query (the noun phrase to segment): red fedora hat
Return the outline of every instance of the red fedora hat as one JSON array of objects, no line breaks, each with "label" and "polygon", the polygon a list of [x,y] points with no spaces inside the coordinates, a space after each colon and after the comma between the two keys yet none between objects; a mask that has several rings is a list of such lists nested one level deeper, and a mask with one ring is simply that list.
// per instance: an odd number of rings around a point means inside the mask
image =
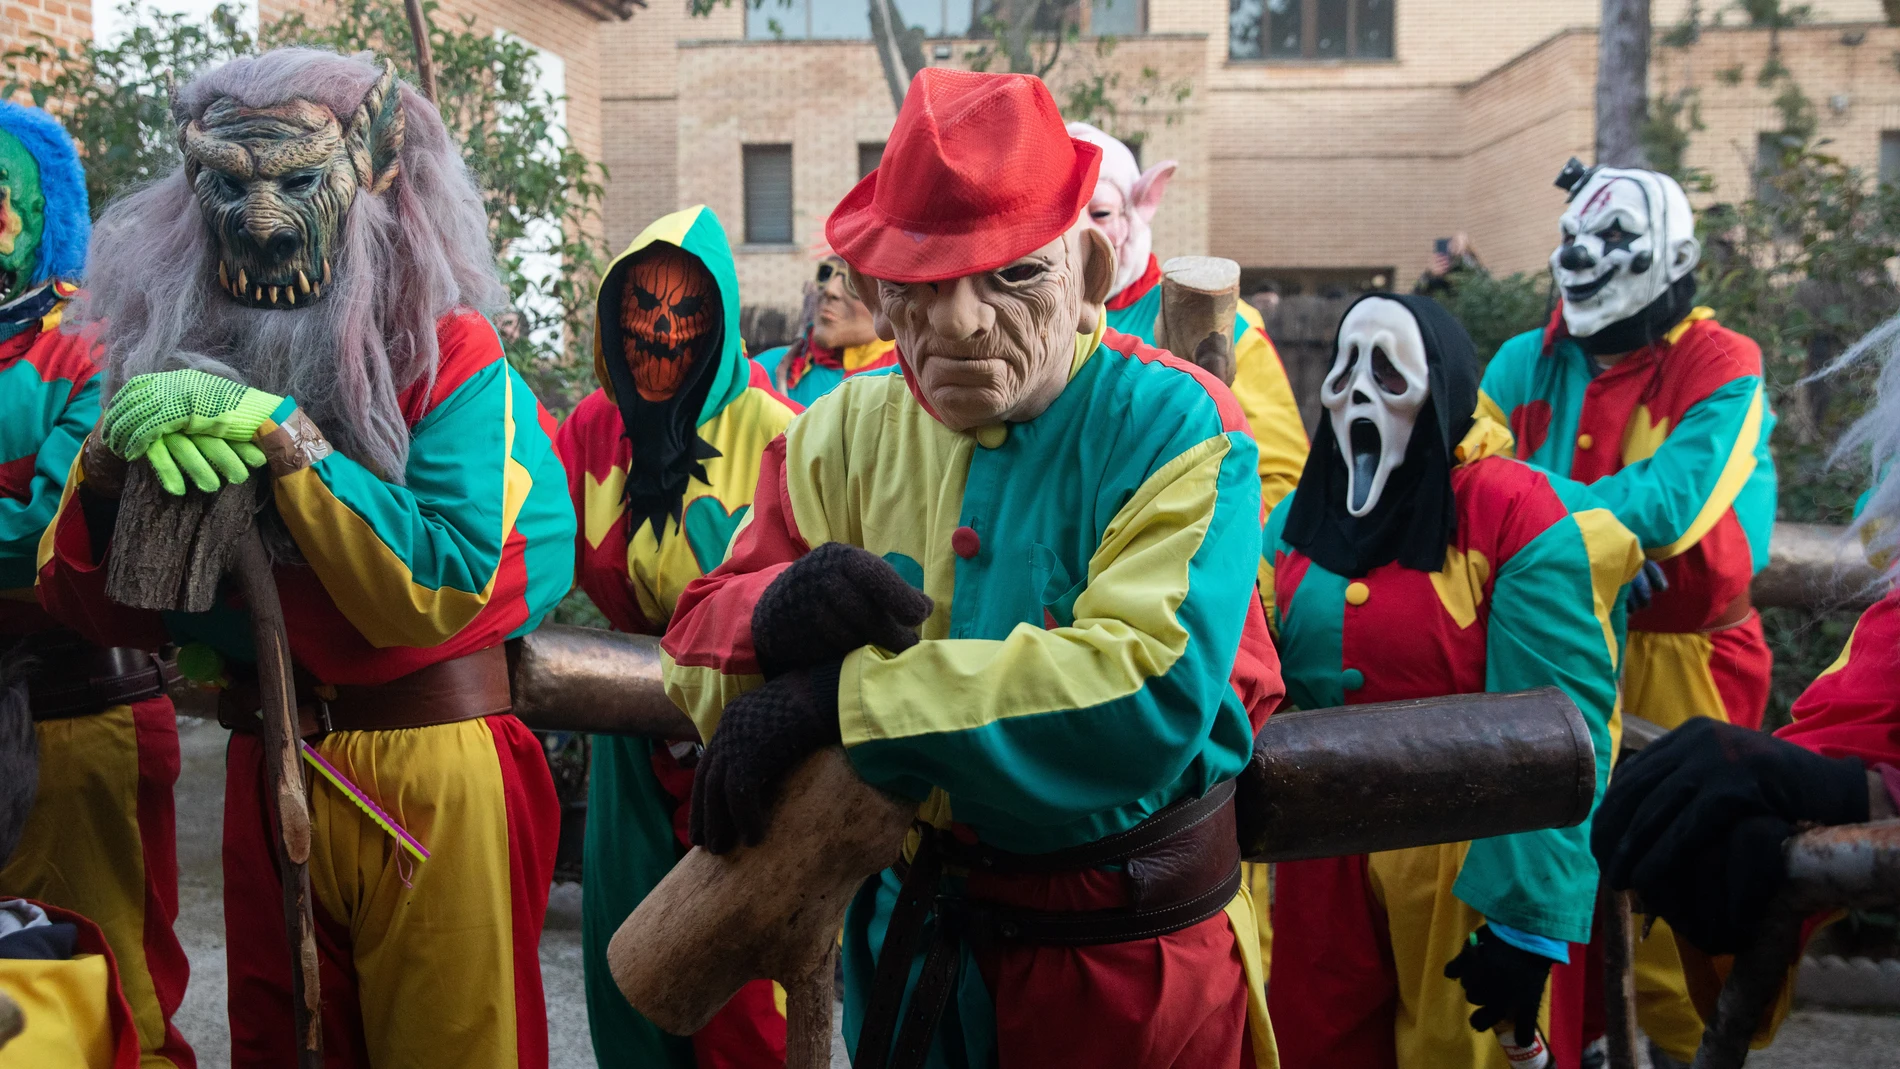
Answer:
[{"label": "red fedora hat", "polygon": [[872,277],[906,283],[938,280],[993,270],[1046,244],[1074,225],[1093,193],[1100,163],[1100,148],[1070,137],[1054,100],[1042,80],[1028,75],[979,73],[927,67],[914,77],[879,165],[845,196],[827,220],[826,237],[835,251],[854,267]]}]

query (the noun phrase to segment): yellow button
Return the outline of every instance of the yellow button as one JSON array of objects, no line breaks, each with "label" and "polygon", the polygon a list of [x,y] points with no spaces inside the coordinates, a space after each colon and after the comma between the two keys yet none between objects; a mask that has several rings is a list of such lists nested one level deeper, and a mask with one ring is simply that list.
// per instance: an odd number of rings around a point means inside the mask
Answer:
[{"label": "yellow button", "polygon": [[1592,435],[1586,434],[1580,434],[1577,440],[1578,447],[1586,450],[1592,447],[1593,443]]},{"label": "yellow button", "polygon": [[1355,606],[1364,604],[1369,598],[1370,594],[1369,587],[1363,582],[1355,581],[1346,586],[1345,599],[1348,604]]},{"label": "yellow button", "polygon": [[1006,441],[1008,433],[1006,424],[998,423],[977,428],[974,434],[980,445],[987,449],[994,449],[999,447]]}]

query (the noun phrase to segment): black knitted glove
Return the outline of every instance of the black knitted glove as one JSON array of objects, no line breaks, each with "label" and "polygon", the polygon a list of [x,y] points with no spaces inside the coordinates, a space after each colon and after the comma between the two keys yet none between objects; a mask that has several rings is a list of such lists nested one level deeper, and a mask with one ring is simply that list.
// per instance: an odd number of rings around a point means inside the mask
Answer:
[{"label": "black knitted glove", "polygon": [[1637,575],[1632,578],[1626,603],[1628,611],[1640,611],[1647,608],[1657,594],[1665,592],[1669,589],[1669,584],[1665,575],[1657,562],[1645,560]]},{"label": "black knitted glove", "polygon": [[915,630],[932,612],[932,600],[904,580],[885,560],[855,545],[834,542],[822,544],[790,565],[767,588],[756,604],[752,618],[753,643],[762,673],[769,679],[781,673],[839,659],[862,646],[873,645],[898,653],[919,641]]},{"label": "black knitted glove", "polygon": [[1637,889],[1648,904],[1654,892],[1664,904],[1679,900],[1667,887],[1681,881],[1685,859],[1703,858],[1706,850],[1734,845],[1737,824],[1752,817],[1772,817],[1789,824],[1808,823],[1827,825],[1866,822],[1870,813],[1864,765],[1857,759],[1824,757],[1769,735],[1707,718],[1696,718],[1651,745],[1615,771],[1592,827],[1592,849],[1612,889]]},{"label": "black knitted glove", "polygon": [[1665,919],[1676,933],[1707,954],[1734,954],[1746,948],[1752,941],[1787,875],[1783,845],[1795,831],[1793,824],[1774,816],[1751,816],[1734,823],[1725,838],[1674,861],[1656,877],[1636,886],[1645,911]]},{"label": "black knitted glove", "polygon": [[814,668],[788,671],[730,702],[696,766],[690,818],[690,840],[715,854],[727,853],[742,841],[755,846],[761,839],[785,779],[805,758],[825,746],[842,742],[837,707],[839,662],[834,660]]},{"label": "black knitted glove", "polygon": [[1493,1029],[1500,1021],[1513,1021],[1517,1046],[1530,1046],[1535,1035],[1539,1010],[1553,960],[1510,944],[1499,937],[1486,925],[1479,925],[1459,954],[1444,967],[1445,977],[1460,980],[1468,1002],[1477,1007],[1468,1020],[1473,1029],[1481,1032]]}]

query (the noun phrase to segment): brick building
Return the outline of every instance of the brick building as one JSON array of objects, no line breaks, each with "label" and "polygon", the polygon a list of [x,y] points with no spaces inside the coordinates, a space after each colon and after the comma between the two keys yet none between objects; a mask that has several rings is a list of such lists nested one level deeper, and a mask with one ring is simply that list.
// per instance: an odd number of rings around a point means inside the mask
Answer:
[{"label": "brick building", "polygon": [[[1182,163],[1156,226],[1161,255],[1208,253],[1238,260],[1252,282],[1272,278],[1294,290],[1410,281],[1426,266],[1434,239],[1464,230],[1493,271],[1540,270],[1553,243],[1561,199],[1550,183],[1567,156],[1592,157],[1597,0],[1091,0],[1083,28],[1116,30],[1108,55],[1087,38],[1069,46],[1046,78],[1065,108],[1078,91],[1102,85],[1116,112],[1096,119],[1122,137],[1140,140],[1140,158]],[[771,0],[749,14],[738,1],[697,19],[682,0],[655,0],[628,21],[600,25],[602,109],[610,181],[606,217],[609,241],[623,241],[654,216],[692,202],[712,204],[734,233],[742,288],[758,303],[793,308],[825,217],[883,143],[894,114],[858,0]],[[1868,171],[1900,168],[1900,30],[1886,26],[1879,0],[1817,0],[1811,24],[1780,32],[1780,58],[1813,101],[1832,151]],[[1705,129],[1694,135],[1687,160],[1715,178],[1718,198],[1743,197],[1757,160],[1759,136],[1780,126],[1772,89],[1755,84],[1770,47],[1766,30],[1706,26],[1691,46],[1652,48],[1652,94],[1696,88]],[[981,43],[965,39],[972,0],[899,0],[900,10],[938,36],[925,45],[932,63],[965,66]],[[1684,17],[1688,0],[1653,0],[1652,17],[1659,34]]]},{"label": "brick building", "polygon": [[96,0],[0,0],[0,53],[40,40],[40,35],[51,37],[55,44],[69,48],[92,37],[93,10]]}]

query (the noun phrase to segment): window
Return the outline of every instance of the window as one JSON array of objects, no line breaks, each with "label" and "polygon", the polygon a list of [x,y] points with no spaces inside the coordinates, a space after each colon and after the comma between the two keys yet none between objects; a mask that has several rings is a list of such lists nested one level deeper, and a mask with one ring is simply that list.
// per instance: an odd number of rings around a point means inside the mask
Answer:
[{"label": "window", "polygon": [[[761,0],[756,6],[747,3],[746,36],[753,39],[870,39],[869,4],[864,0]],[[893,0],[899,17],[905,24],[922,29],[926,37],[963,37],[970,32],[977,0]],[[1114,0],[1134,4],[1140,0]]]},{"label": "window", "polygon": [[879,166],[885,146],[885,142],[860,142],[857,147],[858,171],[858,178],[862,179]]},{"label": "window", "polygon": [[1768,206],[1779,206],[1783,193],[1774,182],[1783,172],[1783,163],[1786,146],[1783,134],[1778,131],[1766,131],[1758,133],[1752,192],[1756,200]]},{"label": "window", "polygon": [[1232,59],[1309,60],[1322,59],[1393,59],[1393,0],[1230,0],[1229,53]]},{"label": "window", "polygon": [[1094,36],[1128,36],[1140,34],[1143,28],[1143,0],[1090,0],[1089,22],[1087,32]]},{"label": "window", "polygon": [[792,149],[790,145],[744,145],[742,149],[744,200],[744,230],[746,244],[793,244],[792,172]]},{"label": "window", "polygon": [[1878,170],[1878,178],[1881,183],[1900,185],[1900,130],[1881,131]]}]

